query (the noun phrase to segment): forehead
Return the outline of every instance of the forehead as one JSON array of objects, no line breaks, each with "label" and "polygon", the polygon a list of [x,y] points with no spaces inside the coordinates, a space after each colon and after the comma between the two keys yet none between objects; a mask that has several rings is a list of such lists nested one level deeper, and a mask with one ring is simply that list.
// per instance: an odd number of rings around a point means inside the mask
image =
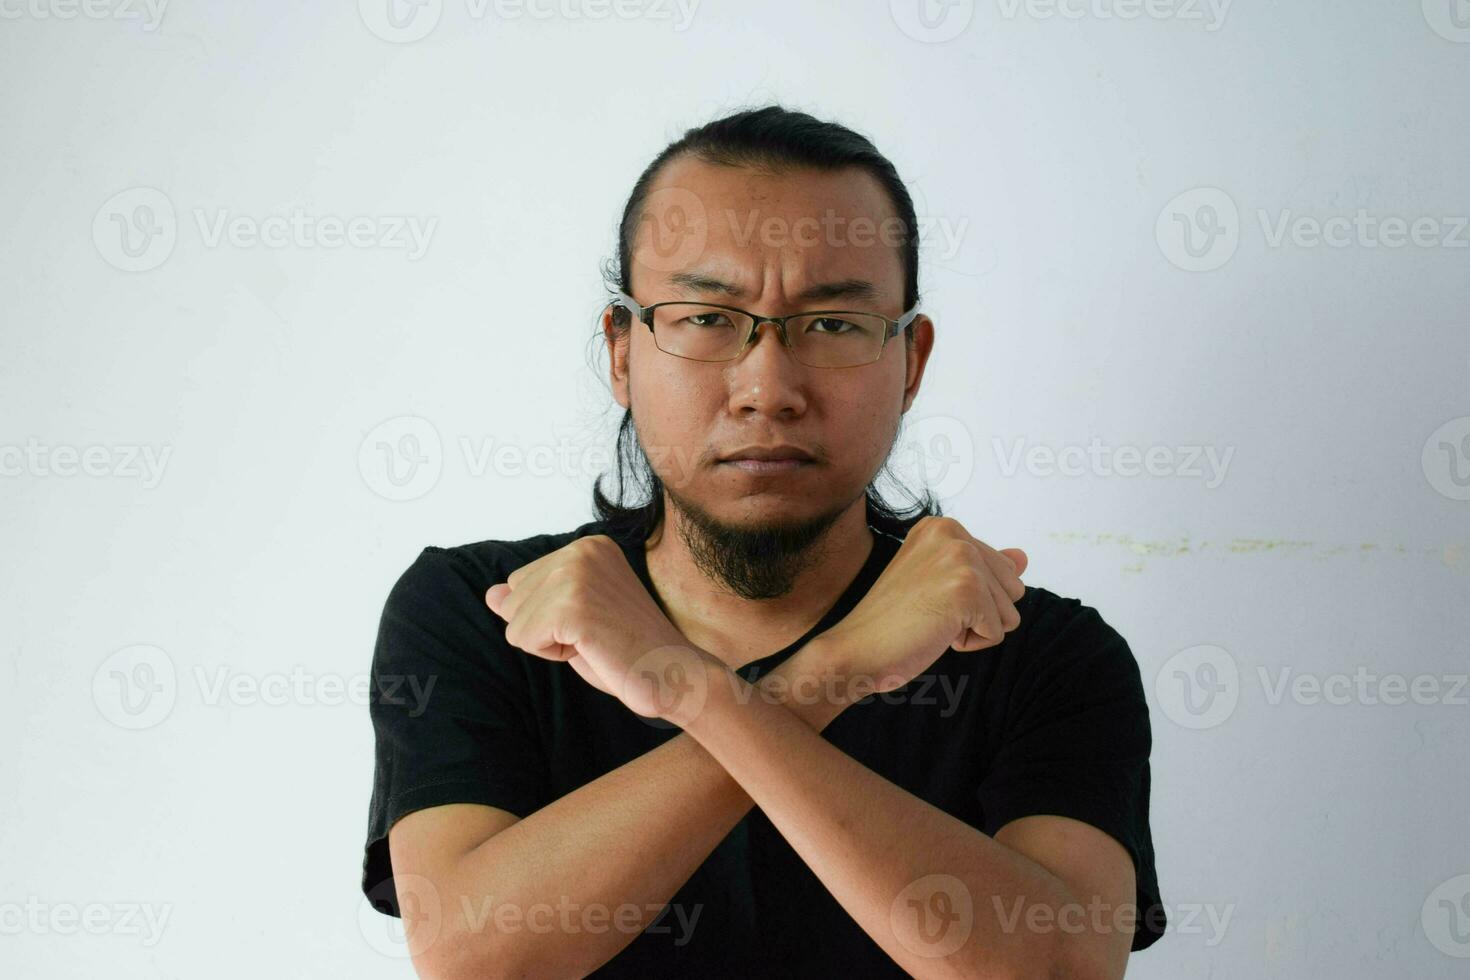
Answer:
[{"label": "forehead", "polygon": [[886,192],[874,176],[857,167],[828,171],[792,167],[776,173],[718,165],[685,155],[666,164],[649,189],[634,240],[631,271],[634,287],[666,285],[679,275],[706,274],[737,285],[743,294],[760,295],[768,277],[778,276],[783,288],[794,291],[809,283],[854,279],[871,281],[878,295],[902,302],[903,269],[899,243],[904,229]]}]

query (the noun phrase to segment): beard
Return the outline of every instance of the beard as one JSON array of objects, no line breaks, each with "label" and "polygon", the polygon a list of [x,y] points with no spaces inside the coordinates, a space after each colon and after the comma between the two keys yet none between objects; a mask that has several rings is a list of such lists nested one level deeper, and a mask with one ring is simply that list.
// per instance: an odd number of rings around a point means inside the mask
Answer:
[{"label": "beard", "polygon": [[[627,415],[633,430],[632,450],[647,484],[663,493],[681,519],[673,521],[696,566],[706,576],[740,598],[750,600],[773,599],[790,594],[800,573],[827,557],[823,545],[828,531],[856,500],[865,497],[866,490],[809,518],[785,518],[753,524],[732,524],[720,520],[700,505],[679,495],[657,474],[645,451],[635,412],[630,402]],[[680,476],[687,476],[688,462],[680,459]],[[662,524],[667,527],[670,515],[666,512]],[[630,390],[632,372],[629,364]]]},{"label": "beard", "polygon": [[674,523],[696,566],[709,578],[724,585],[733,594],[747,600],[780,598],[790,593],[800,572],[820,561],[826,555],[822,545],[828,531],[851,505],[848,500],[811,517],[735,525],[720,520],[696,503],[681,498],[666,486],[665,492],[681,519]]}]

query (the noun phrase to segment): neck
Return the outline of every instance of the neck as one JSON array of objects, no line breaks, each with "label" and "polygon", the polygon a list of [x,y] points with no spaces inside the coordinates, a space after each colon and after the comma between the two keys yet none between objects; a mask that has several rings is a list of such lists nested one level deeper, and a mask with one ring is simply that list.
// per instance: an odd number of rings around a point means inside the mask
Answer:
[{"label": "neck", "polygon": [[678,525],[668,527],[670,521],[680,522],[682,514],[665,499],[664,519],[644,545],[649,576],[673,624],[694,644],[735,666],[769,655],[797,640],[819,621],[852,582],[870,555],[875,539],[867,524],[866,499],[860,496],[813,546],[813,559],[795,576],[792,588],[781,596],[748,600],[732,593],[722,582],[712,579],[694,558]]}]

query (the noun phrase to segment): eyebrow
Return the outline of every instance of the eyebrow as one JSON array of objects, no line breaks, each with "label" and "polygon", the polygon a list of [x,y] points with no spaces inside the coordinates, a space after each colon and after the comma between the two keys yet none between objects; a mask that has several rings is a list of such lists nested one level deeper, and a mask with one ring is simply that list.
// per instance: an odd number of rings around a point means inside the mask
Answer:
[{"label": "eyebrow", "polygon": [[[791,297],[795,303],[801,304],[838,299],[854,299],[873,300],[877,298],[877,290],[871,282],[854,277],[830,282],[813,284]],[[745,293],[739,286],[702,273],[680,272],[671,274],[668,278],[668,283],[697,292],[718,294],[737,299]]]}]

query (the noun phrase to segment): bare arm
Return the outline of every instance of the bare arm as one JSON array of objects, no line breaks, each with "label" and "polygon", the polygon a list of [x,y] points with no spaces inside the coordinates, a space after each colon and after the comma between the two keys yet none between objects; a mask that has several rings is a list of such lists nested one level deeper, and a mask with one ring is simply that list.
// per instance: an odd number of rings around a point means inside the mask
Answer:
[{"label": "bare arm", "polygon": [[[464,804],[428,808],[405,816],[390,829],[389,846],[414,963],[421,976],[442,980],[489,976],[584,976],[630,944],[753,805],[750,796],[698,742],[682,732],[662,745],[520,819],[496,808]],[[811,732],[821,732],[845,707],[836,698],[783,698],[784,692],[814,678],[803,650],[782,663],[761,682],[770,700],[785,701],[780,710]],[[404,898],[404,881],[426,883],[429,894]],[[563,924],[564,913],[573,924],[571,937]]]},{"label": "bare arm", "polygon": [[[1132,861],[1121,845],[1087,823],[1054,816],[1029,817],[1006,824],[993,838],[883,778],[803,726],[783,706],[731,697],[731,685],[711,682],[709,699],[685,729],[741,784],[803,860],[866,933],[912,976],[923,978],[1065,978],[1112,980],[1123,976],[1133,930],[1088,923],[1083,910],[1125,908],[1134,891]],[[805,649],[821,660],[822,639]]]}]

